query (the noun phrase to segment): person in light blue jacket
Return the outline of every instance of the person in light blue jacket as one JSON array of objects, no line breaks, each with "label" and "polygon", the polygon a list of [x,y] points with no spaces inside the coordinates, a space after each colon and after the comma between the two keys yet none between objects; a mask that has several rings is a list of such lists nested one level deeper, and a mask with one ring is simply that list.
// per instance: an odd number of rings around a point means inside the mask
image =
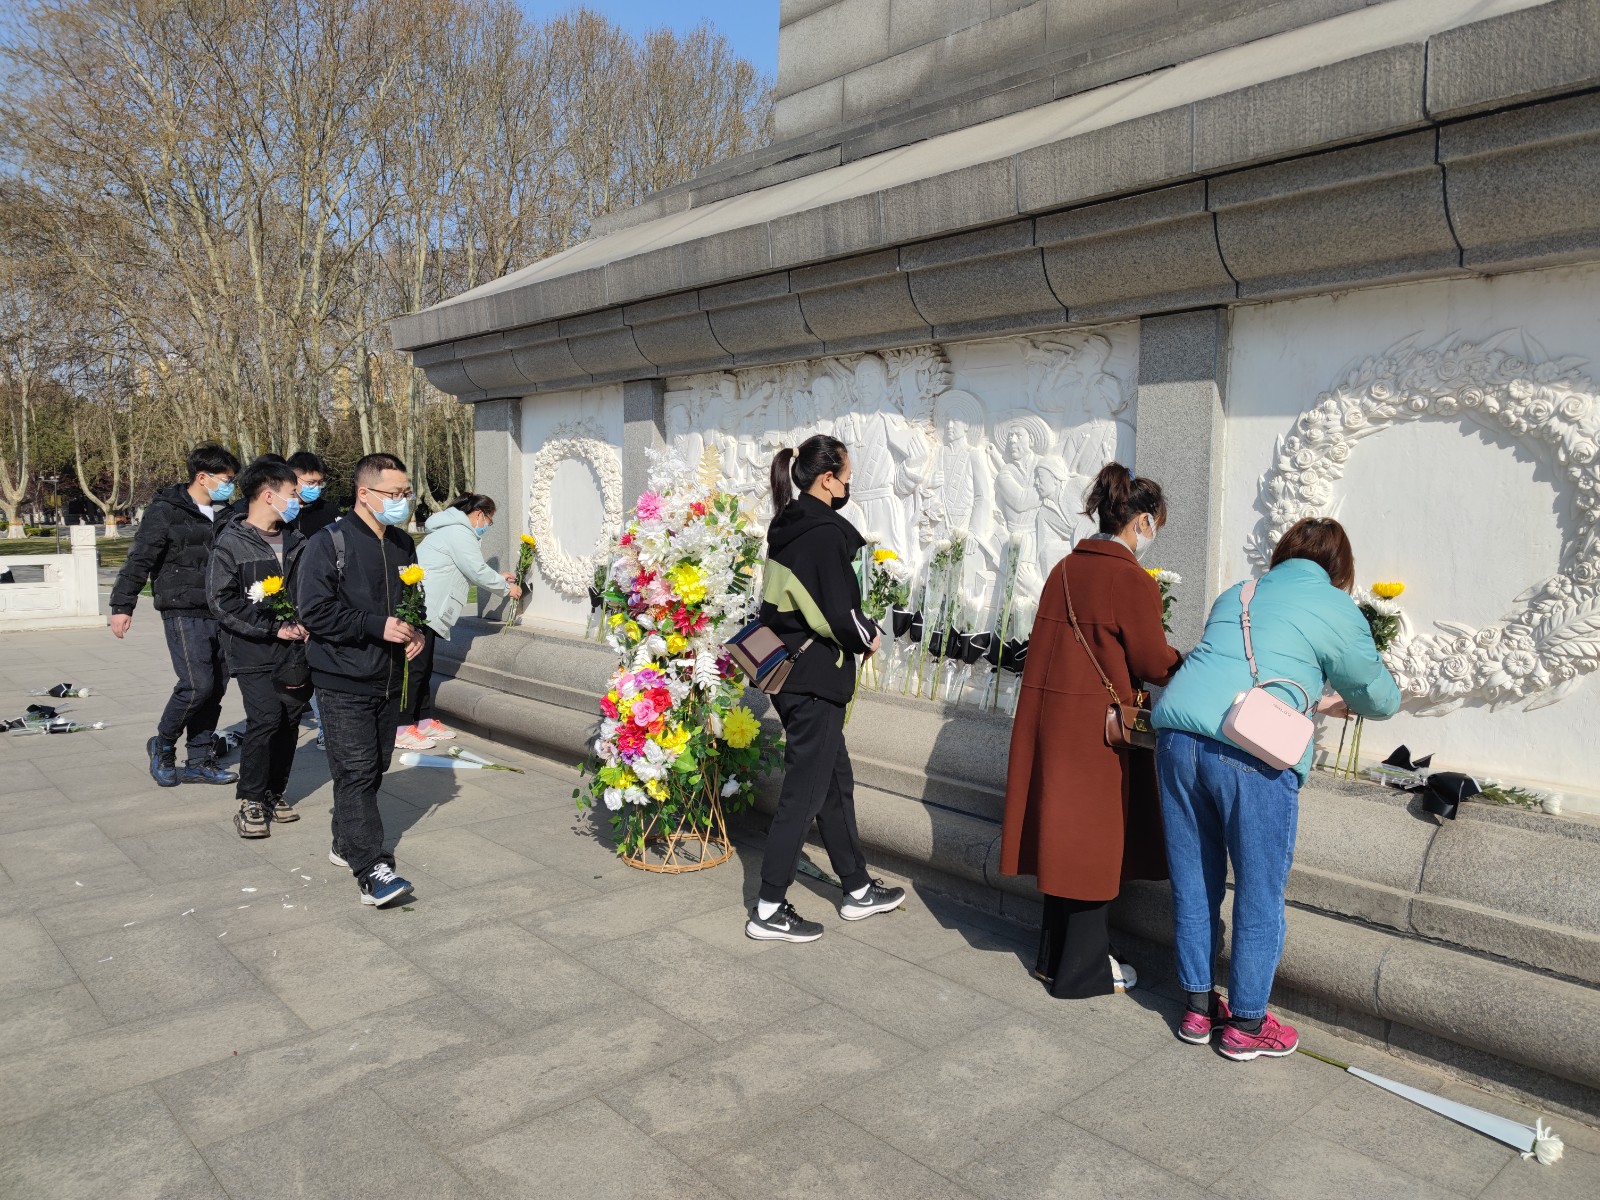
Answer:
[{"label": "person in light blue jacket", "polygon": [[[1190,999],[1178,1035],[1191,1043],[1206,1044],[1220,1027],[1220,1052],[1239,1061],[1293,1053],[1298,1034],[1266,1011],[1286,932],[1284,898],[1296,834],[1299,790],[1311,767],[1313,746],[1294,768],[1275,769],[1229,741],[1221,730],[1224,718],[1237,697],[1253,685],[1241,624],[1241,582],[1217,598],[1201,639],[1152,712],[1158,734],[1157,767],[1172,888],[1179,981]],[[1252,642],[1261,680],[1292,679],[1314,700],[1330,688],[1338,695],[1317,706],[1324,712],[1380,719],[1392,716],[1401,705],[1398,687],[1376,649],[1368,623],[1353,599],[1354,563],[1348,536],[1336,520],[1315,518],[1298,522],[1284,534],[1250,605]],[[1212,990],[1213,970],[1221,948],[1221,909],[1230,859],[1234,875],[1233,935],[1226,1002]],[[1298,692],[1279,683],[1268,690],[1298,708],[1307,703]]]},{"label": "person in light blue jacket", "polygon": [[417,561],[425,570],[423,585],[427,617],[424,649],[412,664],[412,683],[397,735],[396,746],[416,750],[432,748],[438,740],[455,738],[455,732],[429,715],[430,684],[436,638],[450,639],[451,630],[467,605],[470,587],[476,585],[479,591],[521,598],[521,590],[512,574],[499,573],[485,561],[480,542],[493,523],[496,507],[491,497],[468,492],[454,500],[450,506],[433,514],[425,524],[426,534],[417,547]]}]

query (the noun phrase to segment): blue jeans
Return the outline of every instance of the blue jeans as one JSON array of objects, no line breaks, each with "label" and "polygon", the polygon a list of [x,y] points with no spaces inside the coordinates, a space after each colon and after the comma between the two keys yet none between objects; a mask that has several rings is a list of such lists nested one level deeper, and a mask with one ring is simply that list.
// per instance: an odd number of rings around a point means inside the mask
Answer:
[{"label": "blue jeans", "polygon": [[1157,766],[1173,899],[1177,966],[1180,987],[1189,992],[1209,991],[1222,942],[1221,908],[1229,859],[1234,871],[1233,935],[1229,971],[1229,1003],[1232,1014],[1248,1020],[1264,1016],[1286,935],[1285,890],[1294,850],[1301,780],[1293,769],[1274,769],[1232,745],[1182,731],[1162,730],[1158,736]]}]

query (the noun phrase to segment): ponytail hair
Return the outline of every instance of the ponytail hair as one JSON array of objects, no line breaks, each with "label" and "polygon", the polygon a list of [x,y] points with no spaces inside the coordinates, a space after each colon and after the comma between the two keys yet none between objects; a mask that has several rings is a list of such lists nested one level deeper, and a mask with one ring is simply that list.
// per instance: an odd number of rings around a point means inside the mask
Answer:
[{"label": "ponytail hair", "polygon": [[796,498],[796,490],[806,492],[818,478],[830,472],[837,474],[843,470],[848,456],[844,443],[828,435],[816,434],[805,440],[798,449],[783,448],[774,457],[770,472],[770,482],[775,516]]},{"label": "ponytail hair", "polygon": [[1167,506],[1160,484],[1146,478],[1137,478],[1130,469],[1117,462],[1110,462],[1101,469],[1085,496],[1084,515],[1096,515],[1101,533],[1118,534],[1143,513],[1151,513],[1157,526],[1164,524],[1167,516]]}]

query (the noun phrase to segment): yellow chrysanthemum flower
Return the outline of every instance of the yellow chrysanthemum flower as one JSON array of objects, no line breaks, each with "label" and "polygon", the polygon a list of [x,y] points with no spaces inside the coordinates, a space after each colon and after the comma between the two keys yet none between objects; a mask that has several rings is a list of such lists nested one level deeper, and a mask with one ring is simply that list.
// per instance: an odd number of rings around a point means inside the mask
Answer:
[{"label": "yellow chrysanthemum flower", "polygon": [[1380,582],[1372,584],[1372,592],[1380,598],[1392,600],[1401,595],[1405,589],[1405,583],[1396,581]]},{"label": "yellow chrysanthemum flower", "polygon": [[413,563],[400,569],[399,576],[402,585],[413,586],[422,582],[425,576],[425,570],[418,564]]},{"label": "yellow chrysanthemum flower", "polygon": [[630,641],[636,641],[640,639],[641,635],[641,631],[639,627],[635,622],[628,621],[623,628],[626,636]]},{"label": "yellow chrysanthemum flower", "polygon": [[666,646],[669,654],[676,655],[682,654],[688,646],[688,639],[679,634],[671,634],[666,639]]},{"label": "yellow chrysanthemum flower", "polygon": [[660,801],[667,799],[668,794],[667,787],[662,779],[653,779],[646,782],[645,789],[648,795],[653,799]]},{"label": "yellow chrysanthemum flower", "polygon": [[1157,568],[1146,568],[1147,574],[1153,578],[1157,578],[1161,573],[1161,569]]},{"label": "yellow chrysanthemum flower", "polygon": [[280,593],[284,587],[283,577],[274,575],[262,579],[261,586],[263,595],[269,597]]},{"label": "yellow chrysanthemum flower", "polygon": [[657,739],[658,743],[664,751],[675,756],[681,753],[687,744],[690,736],[688,731],[679,726]]},{"label": "yellow chrysanthemum flower", "polygon": [[723,719],[723,738],[732,748],[741,749],[746,748],[753,742],[760,732],[760,723],[748,707],[738,706],[729,710]]},{"label": "yellow chrysanthemum flower", "polygon": [[530,547],[536,547],[536,539],[530,534],[523,534],[520,538],[522,543]]},{"label": "yellow chrysanthemum flower", "polygon": [[896,560],[900,557],[894,550],[886,548],[881,548],[874,551],[874,560],[879,563],[891,560]]},{"label": "yellow chrysanthemum flower", "polygon": [[687,604],[699,604],[705,599],[707,591],[701,569],[695,563],[681,563],[670,571],[667,576],[679,598]]}]

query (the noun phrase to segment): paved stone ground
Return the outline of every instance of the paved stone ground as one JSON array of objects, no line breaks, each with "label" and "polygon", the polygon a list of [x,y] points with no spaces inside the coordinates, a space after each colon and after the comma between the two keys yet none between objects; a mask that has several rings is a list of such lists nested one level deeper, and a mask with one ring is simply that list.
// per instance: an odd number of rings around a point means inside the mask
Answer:
[{"label": "paved stone ground", "polygon": [[[758,835],[724,868],[672,879],[621,867],[571,803],[571,770],[476,741],[528,774],[396,771],[385,785],[384,815],[417,895],[403,911],[361,907],[352,880],[327,864],[329,789],[323,757],[305,737],[291,793],[306,818],[259,842],[241,842],[231,828],[231,788],[155,788],[140,755],[170,680],[158,623],[143,611],[126,644],[101,631],[0,635],[0,709],[22,708],[26,690],[67,679],[96,689],[79,714],[112,723],[100,734],[4,739],[0,764],[0,1197],[141,1197],[775,1197],[1593,1197],[1600,1194],[1600,1133],[1559,1120],[1569,1156],[1553,1169],[1521,1162],[1510,1151],[1306,1057],[1239,1065],[1175,1040],[1164,963],[1139,963],[1156,987],[1091,1002],[1053,1002],[1027,974],[1027,936],[924,893],[903,911],[849,926],[836,918],[823,885],[798,889],[801,910],[826,922],[826,937],[811,947],[761,945],[742,938],[743,907],[758,865]],[[1508,1115],[1522,1110],[1421,1068],[1311,1031],[1308,1045]]]}]

